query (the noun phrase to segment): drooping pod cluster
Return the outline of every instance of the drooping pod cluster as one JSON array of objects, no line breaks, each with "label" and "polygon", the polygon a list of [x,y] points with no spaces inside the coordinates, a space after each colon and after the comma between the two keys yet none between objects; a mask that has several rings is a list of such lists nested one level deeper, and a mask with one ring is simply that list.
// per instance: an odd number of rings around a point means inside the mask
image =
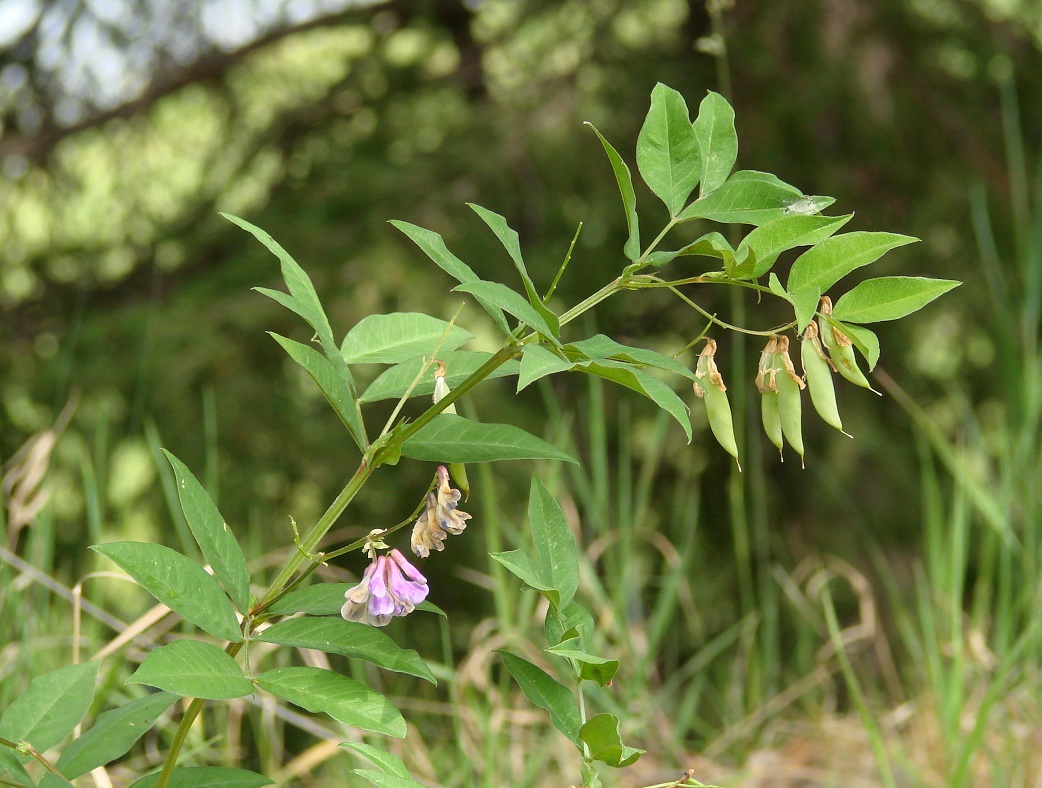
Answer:
[{"label": "drooping pod cluster", "polygon": [[[818,320],[809,322],[800,338],[800,355],[803,375],[797,372],[790,354],[790,338],[784,335],[772,334],[761,352],[755,382],[761,397],[761,418],[764,431],[784,460],[784,447],[787,442],[803,461],[805,453],[802,431],[802,391],[807,388],[815,410],[825,423],[846,435],[839,412],[833,376],[834,371],[856,385],[875,391],[859,367],[853,349],[853,342],[831,318],[833,302],[825,295],[821,300]],[[705,401],[711,429],[718,442],[737,460],[738,452],[725,385],[716,364],[717,342],[706,338],[706,344],[698,358],[693,386],[696,395]]]},{"label": "drooping pod cluster", "polygon": [[717,344],[715,340],[707,338],[705,346],[699,355],[695,372],[696,379],[693,383],[694,393],[705,403],[707,415],[711,430],[720,445],[739,462],[739,455],[734,432],[733,421],[729,402],[726,393],[726,386],[715,362]]},{"label": "drooping pod cluster", "polygon": [[781,451],[786,440],[802,459],[804,455],[802,432],[801,392],[806,385],[800,375],[796,372],[789,354],[789,338],[784,336],[772,336],[762,352],[755,383],[761,394],[761,416],[765,431],[773,444]]},{"label": "drooping pod cluster", "polygon": [[844,430],[838,408],[832,372],[837,370],[846,380],[874,391],[857,364],[851,340],[827,318],[833,313],[831,300],[826,296],[821,299],[819,322],[810,321],[802,334],[800,354],[803,370],[802,376],[796,372],[789,354],[789,340],[786,336],[772,335],[761,353],[755,382],[761,395],[761,416],[764,430],[772,444],[782,451],[786,440],[802,459],[804,455],[801,425],[801,391],[807,387],[815,411],[829,425],[849,436]]}]

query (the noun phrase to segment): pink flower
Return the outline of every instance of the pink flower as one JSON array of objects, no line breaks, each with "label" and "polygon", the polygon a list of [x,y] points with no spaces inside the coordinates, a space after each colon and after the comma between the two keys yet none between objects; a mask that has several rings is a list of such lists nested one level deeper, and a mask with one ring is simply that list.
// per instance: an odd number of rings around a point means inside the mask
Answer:
[{"label": "pink flower", "polygon": [[429,556],[431,549],[442,552],[447,534],[461,534],[466,527],[466,521],[472,516],[457,509],[461,494],[460,490],[451,488],[449,480],[449,471],[443,466],[439,466],[437,472],[439,483],[437,493],[428,493],[426,509],[419,517],[414,527],[411,540],[412,551],[418,556],[425,558]]},{"label": "pink flower", "polygon": [[361,582],[344,593],[346,601],[341,610],[342,617],[348,620],[384,627],[394,616],[405,616],[427,597],[429,591],[426,579],[397,549],[392,549],[389,554],[379,556],[365,571]]}]

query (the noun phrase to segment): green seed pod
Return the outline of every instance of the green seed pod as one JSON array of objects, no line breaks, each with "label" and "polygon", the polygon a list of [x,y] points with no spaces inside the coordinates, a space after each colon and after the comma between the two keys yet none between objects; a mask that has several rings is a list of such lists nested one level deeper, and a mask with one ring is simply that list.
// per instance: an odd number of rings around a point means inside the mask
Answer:
[{"label": "green seed pod", "polygon": [[779,414],[782,430],[785,438],[801,458],[801,465],[804,455],[804,448],[802,436],[801,401],[801,393],[805,385],[801,378],[796,373],[788,353],[789,341],[787,337],[781,335],[778,339],[778,351],[775,355],[775,364],[781,367],[775,376],[775,381],[778,394]]},{"label": "green seed pod", "polygon": [[784,442],[780,419],[777,387],[775,381],[778,369],[774,367],[774,357],[777,351],[777,338],[773,335],[762,352],[755,382],[761,394],[761,419],[765,432],[772,444],[777,447],[784,462],[783,450]]},{"label": "green seed pod", "polygon": [[[693,384],[694,393],[705,402],[710,427],[719,444],[738,462],[739,458],[734,432],[732,416],[722,377],[717,368],[714,357],[717,349],[715,340],[707,339],[705,347],[699,355],[695,373],[696,380]],[[740,461],[738,466],[741,471]]]},{"label": "green seed pod", "polygon": [[840,330],[829,323],[824,316],[832,315],[832,307],[831,298],[823,295],[819,311],[823,317],[819,318],[819,329],[820,337],[827,349],[833,365],[840,375],[850,382],[879,394],[871,385],[858,366],[851,340]]},{"label": "green seed pod", "polygon": [[816,411],[826,423],[845,434],[838,410],[834,385],[830,365],[820,344],[817,325],[813,321],[806,326],[801,345],[801,360],[812,402]]},{"label": "green seed pod", "polygon": [[784,461],[783,449],[784,441],[780,418],[779,396],[777,391],[766,391],[761,394],[761,419],[766,435],[774,446],[778,449],[782,461]]},{"label": "green seed pod", "polygon": [[449,468],[451,475],[464,495],[464,501],[469,500],[470,488],[469,480],[467,476],[466,468],[463,463],[450,463]]}]

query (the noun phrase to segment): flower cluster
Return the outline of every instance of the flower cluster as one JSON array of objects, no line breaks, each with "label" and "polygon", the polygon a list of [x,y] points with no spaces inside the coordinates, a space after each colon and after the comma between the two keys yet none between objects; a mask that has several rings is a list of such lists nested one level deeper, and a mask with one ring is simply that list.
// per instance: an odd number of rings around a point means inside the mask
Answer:
[{"label": "flower cluster", "polygon": [[444,550],[444,542],[448,534],[461,534],[466,527],[466,521],[472,516],[457,509],[461,495],[461,491],[450,486],[448,470],[443,466],[439,466],[437,471],[438,483],[437,491],[428,494],[425,510],[419,517],[414,527],[411,539],[412,550],[417,556],[425,558],[429,556],[431,550],[440,551]]},{"label": "flower cluster", "polygon": [[341,610],[342,617],[349,621],[361,622],[375,626],[385,626],[393,617],[406,615],[414,610],[416,605],[426,599],[429,591],[426,578],[395,548],[387,554],[378,556],[365,571],[361,582],[345,593],[346,601]]},{"label": "flower cluster", "polygon": [[[388,547],[379,537],[387,532],[378,529],[370,532],[365,550],[374,559],[365,571],[362,580],[345,592],[345,603],[341,609],[341,615],[346,620],[384,627],[393,617],[406,615],[414,610],[416,605],[425,600],[429,591],[426,578],[396,549],[391,549],[389,553],[377,556],[376,551]],[[431,549],[442,551],[447,534],[460,534],[466,527],[466,521],[472,516],[457,509],[461,494],[460,490],[451,488],[448,469],[440,465],[437,472],[438,485],[436,492],[429,493],[426,500],[426,508],[417,521],[412,533],[412,548],[415,554],[422,557],[428,557]]]}]

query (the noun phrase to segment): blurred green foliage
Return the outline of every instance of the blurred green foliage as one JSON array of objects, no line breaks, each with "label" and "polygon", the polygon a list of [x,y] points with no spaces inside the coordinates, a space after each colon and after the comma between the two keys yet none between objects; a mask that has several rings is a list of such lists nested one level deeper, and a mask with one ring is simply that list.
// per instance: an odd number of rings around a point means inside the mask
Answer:
[{"label": "blurred green foliage", "polygon": [[[200,38],[193,60],[159,66],[139,84],[176,84],[179,67],[194,77],[141,103],[135,98],[39,135],[14,110],[35,85],[9,69],[33,55],[13,47],[0,63],[3,173],[0,200],[0,458],[7,459],[32,434],[48,427],[74,391],[80,407],[52,457],[53,520],[68,551],[55,559],[73,578],[84,571],[83,546],[100,538],[177,539],[157,481],[156,448],[164,445],[198,471],[231,522],[261,549],[288,542],[290,514],[300,523],[316,518],[352,468],[356,452],[320,393],[263,332],[309,340],[294,317],[248,288],[274,285],[278,272],[269,255],[215,215],[229,210],[267,229],[311,272],[338,336],[373,311],[420,310],[448,320],[459,302],[442,275],[385,222],[396,217],[439,231],[456,253],[490,279],[514,276],[509,260],[463,202],[474,201],[503,214],[520,233],[533,278],[546,289],[580,221],[584,227],[558,297],[574,302],[621,265],[625,228],[613,177],[587,119],[612,141],[634,140],[656,80],[675,86],[694,104],[726,74],[742,143],[739,167],[773,172],[809,193],[835,195],[837,211],[859,210],[847,230],[888,229],[925,239],[882,263],[968,284],[896,333],[882,332],[883,367],[956,431],[961,407],[948,393],[957,382],[986,413],[1003,405],[988,383],[998,353],[981,296],[986,287],[970,220],[970,192],[987,194],[997,238],[1015,238],[1016,152],[1004,149],[1011,125],[1025,130],[1024,172],[1033,172],[1042,121],[1042,25],[1036,4],[932,0],[719,2],[724,30],[715,29],[705,3],[676,0],[385,2],[333,11],[318,24],[256,23],[260,43],[234,48]],[[918,542],[916,467],[905,414],[891,403],[847,393],[842,405],[852,443],[818,425],[808,429],[809,470],[767,462],[767,488],[783,491],[770,511],[755,512],[771,533],[762,559],[790,564],[819,549],[859,559],[859,546],[869,536],[899,555]],[[704,522],[724,521],[728,465],[702,426],[693,446],[685,448],[676,430],[664,432],[654,483],[667,488],[674,479],[700,479]],[[607,303],[597,328],[618,339],[652,335],[666,348],[682,347],[702,329],[662,294]],[[430,469],[405,462],[393,480],[377,477],[344,526],[353,537],[404,517],[425,485]],[[515,400],[508,384],[493,381],[467,403],[487,421],[508,406],[518,424],[541,433],[544,401],[535,387]],[[708,638],[737,619],[733,573],[717,567],[700,633]],[[655,434],[652,407],[618,405],[609,393],[608,410],[624,407],[635,445]],[[497,470],[495,485],[508,502],[527,486],[524,469]],[[704,528],[704,553],[733,551],[727,528]],[[468,589],[459,588],[456,601],[463,617],[482,615]],[[648,450],[608,435],[609,455]],[[582,387],[555,391],[566,406],[586,402]],[[472,565],[485,569],[480,540],[470,539]],[[751,382],[759,348],[749,348],[743,364]],[[621,505],[609,500],[598,513],[615,519]],[[91,474],[107,495],[92,502]],[[482,327],[482,316],[467,312],[468,328]],[[582,444],[589,423],[573,424]]]}]

